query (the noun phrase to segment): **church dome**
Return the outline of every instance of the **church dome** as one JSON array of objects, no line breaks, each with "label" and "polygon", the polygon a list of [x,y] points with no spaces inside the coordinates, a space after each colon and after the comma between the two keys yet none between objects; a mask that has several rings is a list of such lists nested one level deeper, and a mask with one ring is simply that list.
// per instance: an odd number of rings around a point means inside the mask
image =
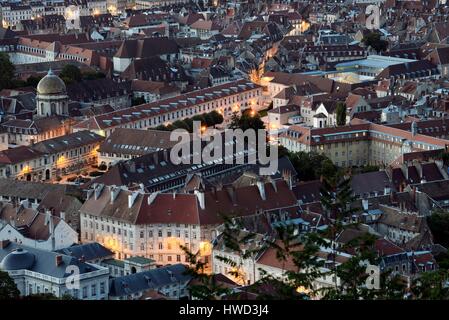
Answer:
[{"label": "church dome", "polygon": [[35,255],[21,248],[19,248],[11,252],[4,257],[0,264],[0,268],[4,270],[15,270],[28,269],[32,267],[35,261]]},{"label": "church dome", "polygon": [[37,93],[40,94],[46,95],[47,94],[65,94],[66,90],[66,86],[62,79],[60,78],[56,75],[50,70],[49,70],[48,74],[40,80],[37,86]]}]

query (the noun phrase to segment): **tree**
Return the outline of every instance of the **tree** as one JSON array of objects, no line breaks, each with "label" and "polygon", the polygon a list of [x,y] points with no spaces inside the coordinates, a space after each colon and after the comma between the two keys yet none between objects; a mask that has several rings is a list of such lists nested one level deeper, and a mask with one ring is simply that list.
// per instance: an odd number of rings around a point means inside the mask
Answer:
[{"label": "tree", "polygon": [[82,80],[82,74],[80,70],[77,66],[69,64],[68,64],[64,66],[59,75],[60,78],[67,84],[75,82]]},{"label": "tree", "polygon": [[29,86],[35,87],[36,88],[39,82],[42,78],[43,77],[37,76],[29,76],[26,81],[26,85]]},{"label": "tree", "polygon": [[447,283],[449,274],[448,270],[440,269],[435,271],[427,272],[422,273],[412,284],[411,289],[413,295],[415,299],[422,300],[434,300],[449,299],[449,288],[446,283]]},{"label": "tree", "polygon": [[306,181],[314,180],[318,179],[322,176],[326,177],[330,177],[335,175],[337,171],[337,167],[333,164],[331,160],[324,155],[319,154],[315,152],[305,153],[307,152],[299,152],[295,153],[289,153],[288,156],[293,165],[297,171],[299,180]]},{"label": "tree", "polygon": [[12,80],[14,76],[15,67],[14,66],[11,62],[9,58],[8,54],[4,53],[5,52],[0,52],[0,90],[4,89],[5,88],[10,88],[12,85]]},{"label": "tree", "polygon": [[435,210],[427,219],[428,225],[434,238],[435,242],[440,244],[447,248],[449,245],[449,211],[445,210]]},{"label": "tree", "polygon": [[246,110],[239,116],[238,112],[234,112],[231,117],[231,123],[229,127],[232,129],[240,129],[244,131],[248,129],[258,130],[259,129],[265,129],[265,125],[261,119],[258,113],[255,112],[251,110]]},{"label": "tree", "polygon": [[370,46],[372,48],[377,52],[386,51],[388,47],[388,41],[384,40],[381,39],[381,37],[380,33],[376,32],[372,32],[363,37],[362,41],[366,46]]},{"label": "tree", "polygon": [[92,80],[104,78],[107,76],[105,74],[101,72],[91,71],[85,71],[87,72],[83,72],[82,75],[83,79],[88,80]]},{"label": "tree", "polygon": [[222,115],[216,111],[214,110],[209,113],[209,115],[212,119],[212,124],[210,125],[215,125],[223,123],[224,119]]},{"label": "tree", "polygon": [[184,122],[186,121],[179,120],[177,120],[172,123],[174,124],[172,124],[175,129],[183,129],[188,131],[189,129],[188,125]]},{"label": "tree", "polygon": [[449,166],[449,152],[444,152],[441,154],[441,158],[443,162],[446,166]]},{"label": "tree", "polygon": [[346,123],[346,106],[344,103],[338,102],[336,108],[336,121],[338,126],[344,126]]},{"label": "tree", "polygon": [[0,271],[0,300],[17,299],[20,295],[20,291],[18,290],[16,285],[14,281],[9,275],[7,272]]},{"label": "tree", "polygon": [[155,126],[155,130],[165,131],[169,131],[169,129],[167,127],[163,125],[160,125],[156,127]]},{"label": "tree", "polygon": [[146,103],[145,99],[142,97],[133,97],[131,103],[132,107],[133,106],[144,104]]}]

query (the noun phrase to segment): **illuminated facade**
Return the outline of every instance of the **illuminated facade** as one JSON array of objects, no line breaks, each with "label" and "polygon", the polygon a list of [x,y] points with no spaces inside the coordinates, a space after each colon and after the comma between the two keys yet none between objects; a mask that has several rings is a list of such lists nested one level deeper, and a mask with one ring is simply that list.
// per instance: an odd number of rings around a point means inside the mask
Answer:
[{"label": "illuminated facade", "polygon": [[172,123],[177,120],[181,120],[192,117],[196,115],[210,112],[214,110],[223,115],[225,125],[229,123],[233,112],[239,112],[250,108],[258,111],[261,107],[262,87],[245,80],[238,80],[221,85],[191,92],[174,97],[161,100],[124,109],[93,117],[74,126],[74,131],[83,130],[90,130],[99,134],[107,137],[113,132],[115,128],[126,128],[145,129],[154,128],[160,125],[167,125]]},{"label": "illuminated facade", "polygon": [[446,149],[449,145],[449,140],[422,134],[416,129],[416,124],[412,126],[412,131],[408,131],[390,126],[375,124],[366,122],[360,123],[354,122],[349,126],[321,128],[314,128],[298,126],[291,126],[286,133],[280,137],[280,143],[289,150],[295,152],[315,152],[326,155],[338,166],[346,167],[368,165],[388,165],[392,163],[405,153],[420,151]]},{"label": "illuminated facade", "polygon": [[[181,246],[188,248],[191,252],[198,253],[207,263],[211,254],[212,246],[210,241],[213,237],[213,229],[211,225],[203,225],[196,219],[189,219],[188,208],[183,211],[167,211],[161,216],[162,211],[157,208],[162,202],[167,203],[171,201],[187,204],[194,204],[197,200],[195,195],[149,194],[144,194],[137,192],[131,192],[117,187],[105,187],[100,185],[94,190],[90,190],[87,203],[80,209],[81,215],[81,239],[82,243],[97,242],[114,252],[117,259],[125,259],[136,256],[141,256],[155,260],[156,265],[163,265],[181,263],[186,264],[188,261],[185,253]],[[99,212],[91,204],[101,205],[99,201],[106,201],[104,215],[92,214]],[[108,206],[120,209],[120,215],[107,216]],[[153,209],[160,211],[153,213]]]},{"label": "illuminated facade", "polygon": [[0,152],[0,177],[32,181],[41,181],[57,179],[67,174],[84,170],[97,163],[98,160],[97,149],[104,138],[88,131],[83,131],[43,141],[28,147],[24,146],[6,150]]},{"label": "illuminated facade", "polygon": [[[206,272],[211,272],[212,241],[216,238],[218,233],[217,228],[224,222],[219,212],[233,213],[236,208],[246,208],[245,215],[255,215],[265,211],[295,206],[298,202],[286,182],[281,181],[238,188],[234,191],[227,190],[205,191],[195,189],[193,193],[145,193],[141,191],[130,191],[123,188],[98,184],[88,191],[88,199],[80,209],[81,219],[81,239],[82,243],[98,242],[113,251],[118,259],[124,259],[134,256],[141,256],[155,260],[158,265],[174,264],[179,263],[188,264],[187,255],[181,247],[186,247],[191,253],[198,253],[201,260],[207,264]],[[244,214],[236,210],[235,214]]]}]

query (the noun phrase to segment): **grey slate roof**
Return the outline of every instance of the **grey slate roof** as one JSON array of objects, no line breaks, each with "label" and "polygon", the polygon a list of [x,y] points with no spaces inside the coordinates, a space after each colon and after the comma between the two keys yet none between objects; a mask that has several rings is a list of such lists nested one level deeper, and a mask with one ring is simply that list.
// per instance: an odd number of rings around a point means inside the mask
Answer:
[{"label": "grey slate roof", "polygon": [[[13,267],[15,271],[18,269],[13,266],[20,266],[16,263],[10,266],[8,261],[11,258],[6,258],[6,266],[3,266],[4,258],[17,249],[21,249],[26,250],[29,254],[26,255],[27,263],[30,263],[26,268],[28,270],[57,278],[65,278],[71,274],[66,273],[66,269],[69,265],[78,267],[80,271],[80,274],[91,272],[98,270],[95,266],[82,262],[75,258],[67,255],[62,255],[56,252],[47,251],[34,248],[17,244],[17,243],[12,242],[4,248],[0,248],[0,269],[6,270],[7,267]],[[62,262],[58,267],[56,264],[56,256],[62,256]],[[32,265],[29,260],[30,254],[34,255],[34,261]]]},{"label": "grey slate roof", "polygon": [[45,153],[51,154],[60,152],[72,149],[90,144],[97,143],[101,142],[104,138],[98,134],[88,131],[79,131],[74,133],[50,139],[36,143],[33,147],[33,149]]},{"label": "grey slate roof", "polygon": [[183,274],[186,270],[186,266],[180,264],[176,264],[147,271],[111,279],[109,284],[110,286],[110,296],[118,297],[133,294],[152,289],[156,289],[175,283],[184,283],[190,280],[191,276]]},{"label": "grey slate roof", "polygon": [[76,244],[70,247],[58,250],[56,252],[74,257],[78,259],[82,258],[82,256],[85,261],[89,261],[98,259],[102,259],[110,257],[114,255],[114,253],[108,249],[97,242],[81,244]]},{"label": "grey slate roof", "polygon": [[14,197],[36,199],[42,200],[48,193],[52,193],[60,191],[64,192],[65,187],[62,185],[46,183],[24,181],[5,179],[0,179],[0,196]]}]

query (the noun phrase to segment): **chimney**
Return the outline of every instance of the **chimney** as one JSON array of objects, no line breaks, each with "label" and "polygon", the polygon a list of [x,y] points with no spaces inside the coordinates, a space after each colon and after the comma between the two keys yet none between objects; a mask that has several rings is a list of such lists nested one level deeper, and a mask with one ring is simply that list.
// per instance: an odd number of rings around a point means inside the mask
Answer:
[{"label": "chimney", "polygon": [[63,262],[62,255],[56,255],[55,258],[55,264],[57,267],[60,266]]},{"label": "chimney", "polygon": [[26,200],[23,200],[20,202],[24,209],[25,208],[30,208],[31,206],[31,205],[28,199],[24,199]]},{"label": "chimney", "polygon": [[156,166],[159,162],[158,161],[158,152],[153,152],[153,161]]},{"label": "chimney", "polygon": [[266,200],[265,187],[264,183],[261,181],[257,181],[257,183],[256,183],[259,190],[260,195],[262,199],[262,200]]},{"label": "chimney", "polygon": [[136,163],[133,161],[129,161],[128,164],[128,168],[131,173],[135,173],[136,171]]},{"label": "chimney", "polygon": [[411,132],[414,137],[417,133],[418,127],[417,128],[417,124],[414,120],[411,125]]},{"label": "chimney", "polygon": [[288,185],[290,190],[292,190],[293,184],[292,178],[292,174],[290,170],[286,169],[284,169],[283,172],[283,178],[287,183]]},{"label": "chimney", "polygon": [[1,240],[0,243],[0,249],[3,249],[7,248],[10,243],[10,240],[6,239],[7,240]]},{"label": "chimney", "polygon": [[112,185],[110,192],[111,200],[111,204],[114,203],[114,202],[121,190],[121,188],[113,186]]},{"label": "chimney", "polygon": [[104,187],[104,185],[102,184],[100,184],[96,186],[94,190],[95,194],[95,200],[98,200],[99,196],[100,196],[102,191]]},{"label": "chimney", "polygon": [[369,203],[368,199],[362,199],[362,206],[365,211],[367,211],[369,207]]},{"label": "chimney", "polygon": [[194,192],[197,197],[199,204],[201,209],[204,210],[205,208],[205,195],[203,191],[195,190]]},{"label": "chimney", "polygon": [[160,192],[153,192],[155,193],[151,193],[148,197],[147,200],[147,204],[150,205],[153,203],[159,193]]},{"label": "chimney", "polygon": [[133,205],[139,193],[137,192],[132,192],[132,194],[129,194],[128,197],[128,208],[132,208]]}]

